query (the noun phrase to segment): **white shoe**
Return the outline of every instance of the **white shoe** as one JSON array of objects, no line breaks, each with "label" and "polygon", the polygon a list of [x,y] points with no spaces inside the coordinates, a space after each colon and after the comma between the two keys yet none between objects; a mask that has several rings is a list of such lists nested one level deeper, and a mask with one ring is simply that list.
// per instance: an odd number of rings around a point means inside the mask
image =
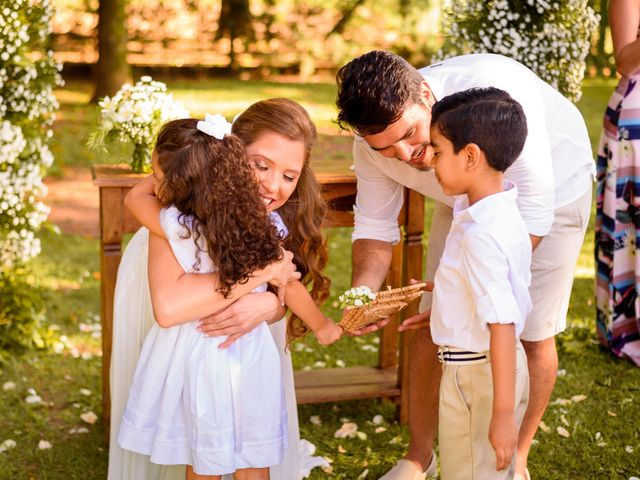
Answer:
[{"label": "white shoe", "polygon": [[410,460],[404,459],[400,460],[383,476],[378,480],[425,480],[429,478],[437,478],[437,461],[435,452],[433,451],[431,461],[427,468],[424,472],[421,472],[414,462]]}]

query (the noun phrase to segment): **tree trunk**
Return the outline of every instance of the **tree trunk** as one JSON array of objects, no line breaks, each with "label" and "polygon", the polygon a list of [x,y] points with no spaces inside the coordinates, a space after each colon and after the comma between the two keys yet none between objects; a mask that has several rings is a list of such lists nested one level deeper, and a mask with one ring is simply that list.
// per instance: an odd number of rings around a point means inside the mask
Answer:
[{"label": "tree trunk", "polygon": [[328,38],[334,34],[342,34],[347,24],[351,18],[357,8],[367,0],[356,0],[346,7],[342,9],[341,17],[331,30],[325,37]]},{"label": "tree trunk", "polygon": [[127,62],[127,33],[125,8],[126,0],[100,0],[98,11],[99,16],[98,33],[98,48],[99,58],[95,70],[96,86],[92,101],[96,101],[102,96],[115,94],[122,84],[131,80],[130,68]]}]

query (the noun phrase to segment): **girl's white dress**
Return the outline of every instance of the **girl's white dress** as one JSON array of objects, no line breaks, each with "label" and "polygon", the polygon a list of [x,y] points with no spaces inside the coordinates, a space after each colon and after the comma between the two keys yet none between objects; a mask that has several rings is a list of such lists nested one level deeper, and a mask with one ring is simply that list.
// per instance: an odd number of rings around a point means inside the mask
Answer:
[{"label": "girl's white dress", "polygon": [[[288,441],[286,405],[282,384],[280,355],[266,321],[225,349],[217,348],[226,337],[207,337],[197,331],[198,321],[163,329],[154,323],[144,341],[117,439],[122,448],[150,457],[151,462],[164,465],[192,465],[196,474],[217,475],[231,473],[238,469],[267,467],[280,464]],[[192,238],[184,238],[185,229],[178,222],[179,211],[172,207],[161,211],[162,227],[176,257],[185,272],[195,272],[197,248]],[[215,271],[215,267],[205,252],[199,252],[200,273]],[[276,213],[280,228],[285,227]]]}]

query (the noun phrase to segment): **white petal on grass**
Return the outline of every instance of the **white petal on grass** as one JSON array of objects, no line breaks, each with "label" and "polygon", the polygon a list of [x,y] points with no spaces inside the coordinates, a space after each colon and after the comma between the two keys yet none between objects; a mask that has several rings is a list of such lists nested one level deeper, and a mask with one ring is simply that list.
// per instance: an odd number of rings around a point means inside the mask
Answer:
[{"label": "white petal on grass", "polygon": [[15,447],[16,447],[16,443],[13,439],[8,439],[3,441],[0,445],[0,453],[4,452]]},{"label": "white petal on grass", "polygon": [[92,425],[96,423],[98,416],[93,412],[91,410],[80,415],[80,418],[85,422]]},{"label": "white petal on grass", "polygon": [[14,382],[8,381],[4,383],[2,387],[3,391],[7,391],[14,390],[16,386]]},{"label": "white petal on grass", "polygon": [[346,450],[343,446],[342,448],[342,445],[338,445],[338,452],[340,453],[344,453],[342,454],[346,453]]},{"label": "white petal on grass", "polygon": [[380,426],[378,427],[376,427],[374,431],[376,432],[374,433],[381,433],[387,430],[385,429],[387,428]]},{"label": "white petal on grass", "polygon": [[570,437],[570,433],[563,427],[559,426],[556,428],[556,432],[561,436],[565,438],[569,438]]},{"label": "white petal on grass", "polygon": [[365,432],[357,431],[355,433],[358,439],[359,438],[361,440],[367,440],[367,435]]},{"label": "white petal on grass", "polygon": [[36,395],[37,393],[35,389],[30,387],[30,388],[27,389],[27,391],[29,394],[30,395]]},{"label": "white petal on grass", "polygon": [[635,476],[633,476],[628,479],[629,480],[640,480],[640,478]]},{"label": "white petal on grass", "polygon": [[563,424],[568,427],[570,426],[570,424],[568,420],[566,419],[565,415],[561,415],[560,419]]},{"label": "white petal on grass", "polygon": [[69,434],[76,434],[89,433],[89,429],[85,427],[74,427],[69,430]]},{"label": "white petal on grass", "polygon": [[91,396],[92,392],[89,389],[83,388],[79,391],[81,395],[86,396]]},{"label": "white petal on grass", "polygon": [[615,412],[609,410],[608,409],[607,414],[612,417],[617,417],[617,414]]},{"label": "white petal on grass", "polygon": [[81,357],[84,360],[90,360],[93,358],[93,354],[91,352],[85,351],[86,352],[82,352]]},{"label": "white petal on grass", "polygon": [[357,477],[357,480],[364,480],[368,475],[369,471],[370,470],[366,469]]},{"label": "white petal on grass", "polygon": [[601,432],[596,432],[595,436],[595,440],[597,441],[601,439],[602,437]]},{"label": "white petal on grass", "polygon": [[381,415],[378,415],[374,416],[372,421],[374,425],[381,425],[384,421],[384,417]]},{"label": "white petal on grass", "polygon": [[41,450],[45,450],[50,449],[52,448],[52,444],[49,442],[45,440],[40,440],[38,444],[38,448]]},{"label": "white petal on grass", "polygon": [[598,442],[597,445],[598,447],[602,447],[601,448],[606,446],[608,444],[605,442]]},{"label": "white petal on grass", "polygon": [[625,446],[625,452],[629,454],[632,454],[634,452],[634,448],[630,445],[626,445],[628,446]]},{"label": "white petal on grass", "polygon": [[335,361],[337,367],[344,368],[346,365],[344,361],[340,359],[339,359]]},{"label": "white petal on grass", "polygon": [[580,395],[575,395],[571,397],[571,400],[576,403],[584,400],[588,397],[587,396],[583,394],[578,394]]},{"label": "white petal on grass", "polygon": [[28,404],[37,404],[42,403],[42,399],[39,395],[35,394],[31,395],[30,395],[25,398],[25,402]]},{"label": "white petal on grass", "polygon": [[565,376],[567,372],[566,373],[566,369],[560,369],[557,371],[557,375],[558,377]]},{"label": "white petal on grass", "polygon": [[318,426],[319,426],[323,423],[322,422],[319,416],[315,415],[310,417],[310,422],[315,425]]},{"label": "white petal on grass", "polygon": [[347,422],[342,425],[334,434],[334,438],[353,438],[357,436],[357,430],[358,428],[356,423],[351,422]]},{"label": "white petal on grass", "polygon": [[541,421],[539,425],[540,430],[541,430],[546,433],[549,433],[551,430],[552,429],[548,426],[542,421]]},{"label": "white petal on grass", "polygon": [[313,364],[313,368],[322,368],[326,367],[326,362],[322,361],[317,361]]}]

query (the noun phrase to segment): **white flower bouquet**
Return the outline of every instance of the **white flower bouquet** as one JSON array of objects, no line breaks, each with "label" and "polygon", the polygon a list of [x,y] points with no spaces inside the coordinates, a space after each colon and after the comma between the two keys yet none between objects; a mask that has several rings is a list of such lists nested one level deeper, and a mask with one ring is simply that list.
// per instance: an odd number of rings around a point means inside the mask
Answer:
[{"label": "white flower bouquet", "polygon": [[117,143],[133,146],[131,165],[134,172],[141,173],[149,170],[151,155],[155,138],[162,125],[168,121],[189,116],[188,111],[167,92],[167,88],[164,83],[152,80],[150,76],[143,76],[135,85],[124,84],[113,97],[104,97],[99,103],[100,109],[100,124],[90,137],[89,145],[94,148],[98,148],[107,151],[107,146]]}]

